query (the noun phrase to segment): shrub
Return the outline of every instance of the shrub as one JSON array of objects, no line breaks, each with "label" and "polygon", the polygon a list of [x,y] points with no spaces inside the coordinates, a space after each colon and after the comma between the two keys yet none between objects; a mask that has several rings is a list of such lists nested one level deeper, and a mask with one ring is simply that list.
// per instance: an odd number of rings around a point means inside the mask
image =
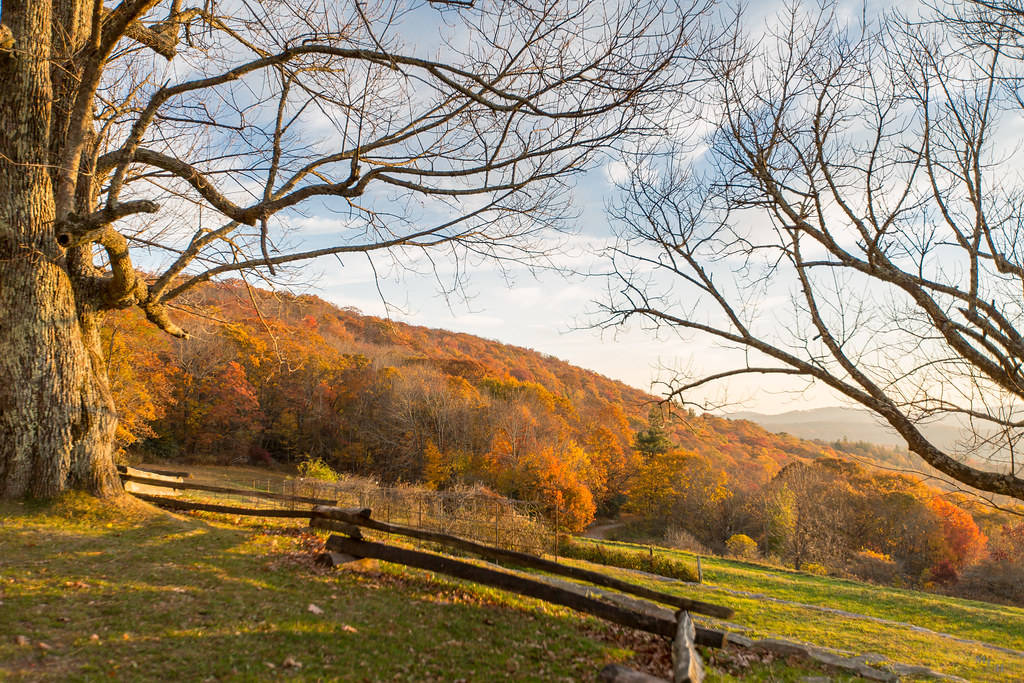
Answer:
[{"label": "shrub", "polygon": [[1024,583],[1021,579],[1024,574],[1024,561],[1012,562],[1000,561],[990,558],[966,569],[961,576],[959,583],[946,589],[951,594],[972,599],[1019,606],[1024,606]]},{"label": "shrub", "polygon": [[757,543],[751,538],[744,534],[734,534],[727,539],[726,544],[726,548],[729,554],[740,559],[748,560],[756,558],[757,554]]},{"label": "shrub", "polygon": [[668,547],[687,551],[699,554],[710,554],[710,550],[688,531],[680,527],[675,526],[671,526],[666,529],[664,536],[664,544]]},{"label": "shrub", "polygon": [[926,582],[931,582],[941,584],[954,584],[958,582],[960,577],[959,572],[954,562],[950,560],[943,560],[938,563],[927,572]]},{"label": "shrub", "polygon": [[856,577],[873,583],[890,585],[899,583],[903,573],[903,567],[888,555],[867,549],[862,549],[853,555],[850,559],[848,566],[849,573]]},{"label": "shrub", "polygon": [[307,455],[299,464],[297,468],[299,475],[304,478],[313,479],[330,482],[337,482],[340,478],[340,474],[334,470],[321,458],[311,458]]},{"label": "shrub", "polygon": [[808,563],[804,563],[801,567],[801,571],[818,576],[825,576],[829,573],[826,567],[817,563],[810,562]]},{"label": "shrub", "polygon": [[610,566],[643,571],[691,582],[697,582],[696,570],[687,563],[660,553],[651,554],[650,550],[637,550],[615,547],[597,543],[581,542],[566,539],[560,544],[559,553],[564,556]]}]

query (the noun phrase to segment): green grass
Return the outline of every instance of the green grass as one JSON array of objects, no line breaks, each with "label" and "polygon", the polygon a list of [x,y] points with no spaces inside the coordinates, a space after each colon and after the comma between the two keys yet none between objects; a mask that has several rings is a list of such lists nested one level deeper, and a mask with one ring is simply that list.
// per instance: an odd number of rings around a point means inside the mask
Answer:
[{"label": "green grass", "polygon": [[[543,603],[390,565],[370,574],[317,569],[310,560],[323,538],[287,525],[235,526],[224,516],[175,517],[136,503],[115,510],[85,496],[71,495],[56,505],[0,504],[0,680],[268,680],[288,677],[309,680],[591,680],[605,663],[664,656],[664,643]],[[777,660],[741,669],[755,680],[799,681],[822,670]],[[739,666],[725,658],[710,680],[733,680],[727,669]],[[310,603],[322,608],[322,615],[309,612]]]},{"label": "green grass", "polygon": [[[752,629],[751,637],[781,637],[862,654],[877,653],[902,663],[918,664],[975,681],[1024,680],[1024,659],[975,644],[962,643],[909,628],[827,613],[797,605],[787,605],[693,586],[643,579],[618,570],[605,571],[672,593],[700,598],[735,608],[737,614],[729,621]],[[702,556],[704,581],[713,586],[768,595],[777,599],[832,608],[907,623],[970,640],[975,640],[1024,651],[1024,610],[1015,608],[790,571],[739,561]],[[657,547],[655,552],[673,560],[696,562],[693,554]],[[585,540],[615,547],[645,547],[617,542]]]},{"label": "green grass", "polygon": [[692,562],[669,557],[664,553],[653,553],[653,547],[648,546],[642,550],[636,550],[610,546],[606,544],[582,542],[569,538],[560,543],[559,552],[560,556],[628,569],[635,569],[685,581],[697,581],[697,574]]}]

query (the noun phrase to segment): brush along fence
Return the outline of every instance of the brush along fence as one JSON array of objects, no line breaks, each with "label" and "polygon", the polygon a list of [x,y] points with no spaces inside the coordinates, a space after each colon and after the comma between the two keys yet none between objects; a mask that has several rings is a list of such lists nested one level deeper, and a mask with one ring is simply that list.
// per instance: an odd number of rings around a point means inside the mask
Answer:
[{"label": "brush along fence", "polygon": [[412,486],[381,487],[370,481],[355,478],[338,482],[314,482],[309,489],[321,497],[333,498],[335,507],[370,508],[381,521],[485,541],[495,546],[537,554],[552,552],[557,542],[556,530],[543,518],[541,504],[505,498],[478,487],[462,487],[441,491],[428,490]]},{"label": "brush along fence", "polygon": [[[299,518],[309,516],[309,506],[320,505],[374,509],[384,521],[485,541],[498,547],[535,554],[558,553],[558,539],[554,528],[544,520],[540,504],[503,498],[483,489],[466,487],[436,492],[411,486],[382,487],[369,480],[355,477],[336,482],[302,479],[269,479],[238,482],[239,486],[226,486],[195,481],[187,476],[172,480],[154,477],[151,470],[122,469],[121,477],[127,486],[146,486],[139,497],[168,509],[220,512],[225,514]],[[180,491],[193,491],[211,495],[201,502],[183,501],[172,506],[162,496],[176,495]],[[278,511],[279,506],[301,514],[293,515]],[[256,507],[257,503],[275,504],[275,507]]]}]

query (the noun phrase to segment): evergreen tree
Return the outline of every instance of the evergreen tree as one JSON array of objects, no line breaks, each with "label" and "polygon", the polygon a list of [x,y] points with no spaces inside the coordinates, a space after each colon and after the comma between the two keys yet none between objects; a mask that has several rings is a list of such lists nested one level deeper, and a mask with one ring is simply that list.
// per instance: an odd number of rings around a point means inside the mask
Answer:
[{"label": "evergreen tree", "polygon": [[649,413],[647,429],[638,431],[634,440],[634,448],[643,455],[648,458],[666,453],[672,448],[673,444],[664,429],[664,416],[660,408],[654,406]]}]

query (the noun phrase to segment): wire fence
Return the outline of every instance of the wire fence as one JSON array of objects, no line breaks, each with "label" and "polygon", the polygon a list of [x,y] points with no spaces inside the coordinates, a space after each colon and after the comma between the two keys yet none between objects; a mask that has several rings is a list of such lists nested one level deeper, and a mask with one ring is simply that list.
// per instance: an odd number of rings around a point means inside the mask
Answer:
[{"label": "wire fence", "polygon": [[[340,507],[370,509],[374,518],[384,522],[420,528],[463,537],[505,549],[534,554],[559,554],[559,543],[554,524],[542,514],[549,504],[505,498],[482,487],[461,487],[440,491],[414,486],[384,487],[369,479],[358,477],[346,477],[336,482],[278,476],[261,478],[218,474],[218,483],[251,490],[253,495],[203,493],[203,498],[216,497],[219,501],[294,509],[310,507],[308,502],[300,502],[300,498],[315,498]],[[268,501],[259,497],[260,492],[279,494],[288,499],[280,501]],[[202,473],[195,473],[195,482],[207,480]]]},{"label": "wire fence", "polygon": [[557,541],[553,527],[543,518],[541,504],[505,498],[478,487],[468,487],[437,491],[412,486],[382,487],[367,481],[356,479],[333,483],[305,480],[294,480],[301,495],[333,498],[340,507],[370,508],[375,518],[388,523],[405,525],[472,539],[498,547],[536,554],[554,552]]}]

